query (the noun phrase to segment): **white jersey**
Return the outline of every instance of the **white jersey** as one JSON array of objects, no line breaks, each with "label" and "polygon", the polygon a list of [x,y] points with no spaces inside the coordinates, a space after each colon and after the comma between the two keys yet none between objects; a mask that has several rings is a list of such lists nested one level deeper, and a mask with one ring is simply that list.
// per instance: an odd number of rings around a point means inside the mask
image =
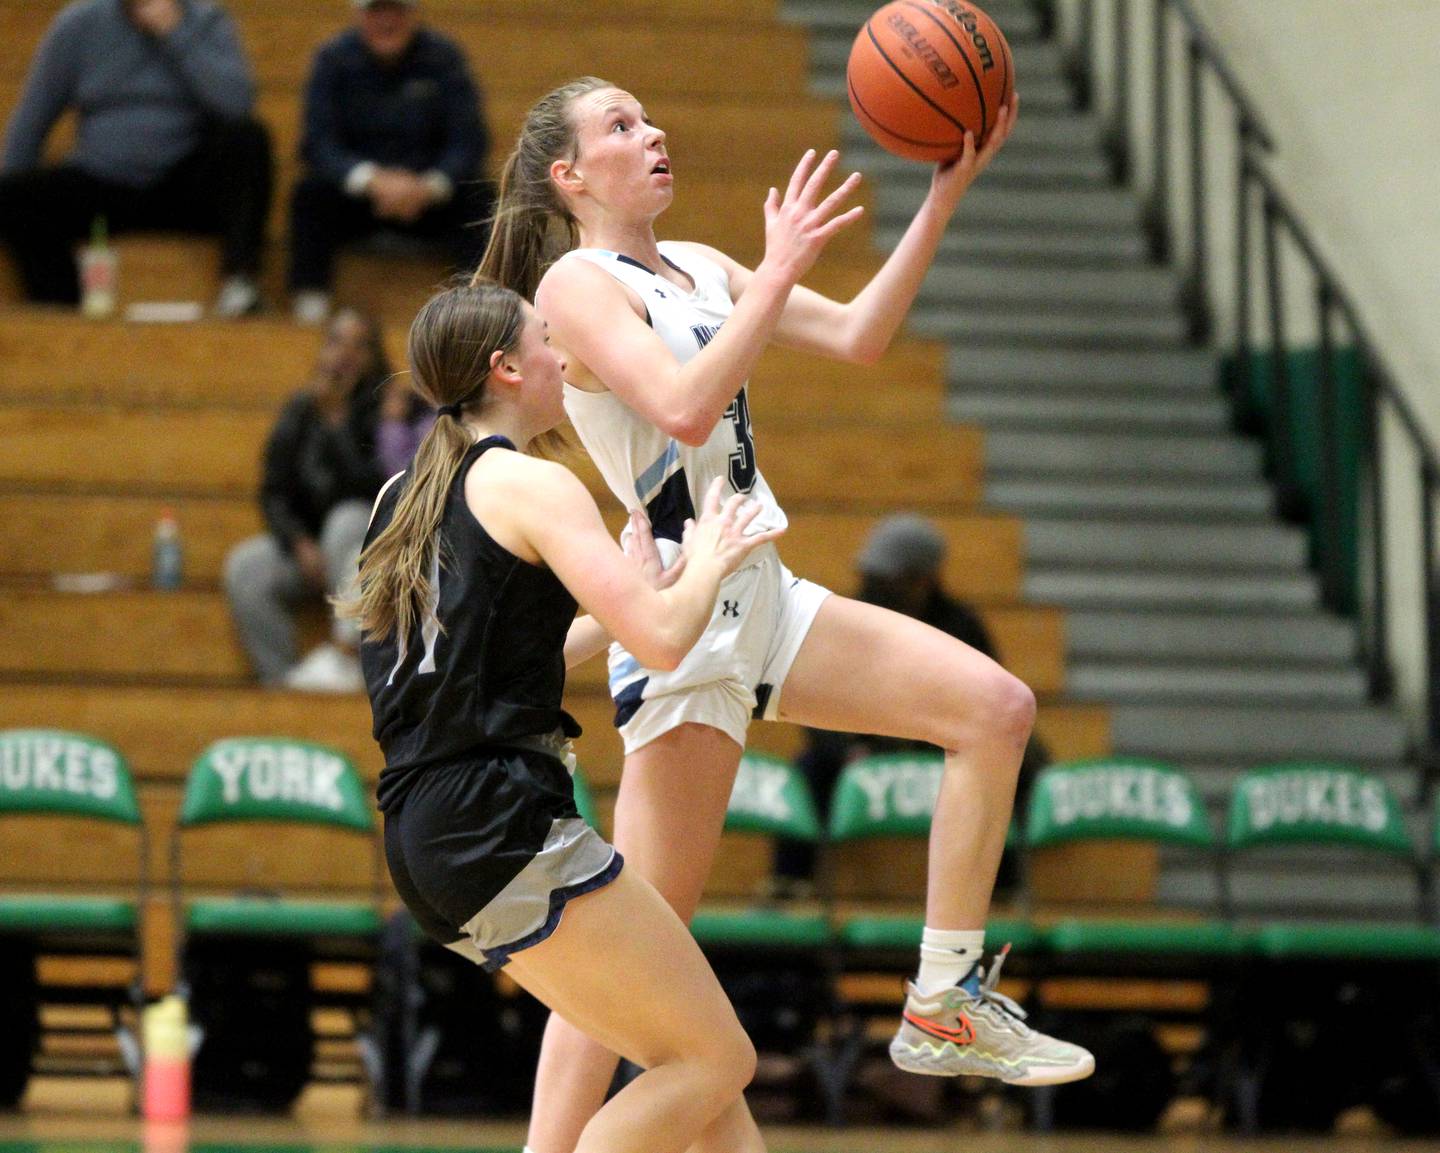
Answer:
[{"label": "white jersey", "polygon": [[[714,476],[727,480],[722,495],[745,493],[762,505],[754,530],[783,528],[788,522],[757,466],[746,391],[744,386],[701,446],[689,446],[673,438],[641,416],[611,391],[591,392],[564,385],[564,405],[580,439],[608,486],[627,509],[644,508],[658,541],[680,541],[685,520],[694,516]],[[646,307],[649,324],[683,365],[713,338],[733,310],[726,271],[688,248],[661,242],[662,259],[694,280],[691,294],[627,256],[600,249],[577,249],[563,257],[590,261],[636,292]],[[673,549],[661,545],[666,564],[674,557]]]}]

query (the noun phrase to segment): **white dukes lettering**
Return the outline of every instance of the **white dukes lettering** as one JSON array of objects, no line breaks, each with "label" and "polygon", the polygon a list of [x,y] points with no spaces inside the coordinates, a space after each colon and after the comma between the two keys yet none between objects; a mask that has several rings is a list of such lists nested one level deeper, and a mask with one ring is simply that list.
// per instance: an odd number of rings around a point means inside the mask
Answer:
[{"label": "white dukes lettering", "polygon": [[0,785],[7,789],[17,791],[30,789],[106,799],[114,796],[118,787],[118,759],[110,750],[80,741],[54,737],[39,737],[29,739],[0,742]]},{"label": "white dukes lettering", "polygon": [[1384,790],[1379,782],[1358,780],[1347,775],[1316,771],[1281,775],[1253,781],[1245,786],[1250,809],[1252,827],[1259,832],[1277,825],[1290,825],[1305,821],[1378,831],[1385,827],[1388,817]]}]

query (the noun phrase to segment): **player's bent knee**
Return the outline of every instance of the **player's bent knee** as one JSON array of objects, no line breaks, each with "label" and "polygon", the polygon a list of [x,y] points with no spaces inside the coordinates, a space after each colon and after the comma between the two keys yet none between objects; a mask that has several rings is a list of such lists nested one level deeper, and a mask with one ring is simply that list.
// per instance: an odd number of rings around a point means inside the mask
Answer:
[{"label": "player's bent knee", "polygon": [[1021,744],[1027,741],[1034,726],[1037,710],[1036,698],[1032,690],[1024,682],[1010,674],[1001,672],[994,687],[994,722],[998,730],[1008,735]]}]

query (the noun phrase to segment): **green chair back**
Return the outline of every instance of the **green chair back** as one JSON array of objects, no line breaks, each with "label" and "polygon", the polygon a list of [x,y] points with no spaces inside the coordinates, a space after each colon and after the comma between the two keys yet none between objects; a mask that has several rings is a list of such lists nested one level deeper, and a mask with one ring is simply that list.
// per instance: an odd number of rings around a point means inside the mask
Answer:
[{"label": "green chair back", "polygon": [[1210,848],[1215,840],[1203,803],[1190,779],[1175,766],[1139,758],[1105,757],[1055,764],[1040,773],[1032,786],[1025,823],[1025,840],[1030,847],[1041,848],[1070,842],[1101,840],[1133,840],[1202,848]]},{"label": "green chair back", "polygon": [[1382,780],[1346,764],[1291,762],[1256,769],[1239,778],[1232,791],[1227,822],[1227,845],[1233,850],[1280,845],[1342,845],[1413,859],[1415,851],[1395,796]]},{"label": "green chair back", "polygon": [[211,745],[195,760],[189,775],[178,823],[183,828],[226,822],[247,821],[319,824],[369,833],[374,827],[373,808],[356,768],[344,754],[322,745],[276,737],[224,739]]},{"label": "green chair back", "polygon": [[916,753],[886,754],[862,758],[846,766],[836,784],[832,798],[829,831],[830,839],[837,842],[886,837],[923,837],[928,835],[944,771],[943,754]]},{"label": "green chair back", "polygon": [[574,801],[580,816],[592,829],[599,830],[598,816],[593,794],[582,772],[577,768],[572,777]]},{"label": "green chair back", "polygon": [[781,837],[812,843],[820,839],[821,827],[817,812],[807,781],[793,765],[781,759],[759,753],[748,752],[742,757],[728,804],[724,825],[727,830]]},{"label": "green chair back", "polygon": [[88,818],[139,826],[141,817],[130,769],[122,755],[111,745],[88,735],[60,730],[17,729],[0,732],[0,814],[39,814]]}]

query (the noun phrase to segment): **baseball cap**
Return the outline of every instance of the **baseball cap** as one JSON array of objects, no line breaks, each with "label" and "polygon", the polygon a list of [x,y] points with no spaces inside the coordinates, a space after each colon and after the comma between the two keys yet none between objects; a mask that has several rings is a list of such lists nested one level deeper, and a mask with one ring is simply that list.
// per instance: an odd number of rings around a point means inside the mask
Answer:
[{"label": "baseball cap", "polygon": [[915,514],[897,514],[880,521],[871,531],[856,559],[856,568],[862,575],[886,578],[892,578],[915,572],[931,572],[937,570],[943,562],[946,552],[946,541],[932,521]]}]

